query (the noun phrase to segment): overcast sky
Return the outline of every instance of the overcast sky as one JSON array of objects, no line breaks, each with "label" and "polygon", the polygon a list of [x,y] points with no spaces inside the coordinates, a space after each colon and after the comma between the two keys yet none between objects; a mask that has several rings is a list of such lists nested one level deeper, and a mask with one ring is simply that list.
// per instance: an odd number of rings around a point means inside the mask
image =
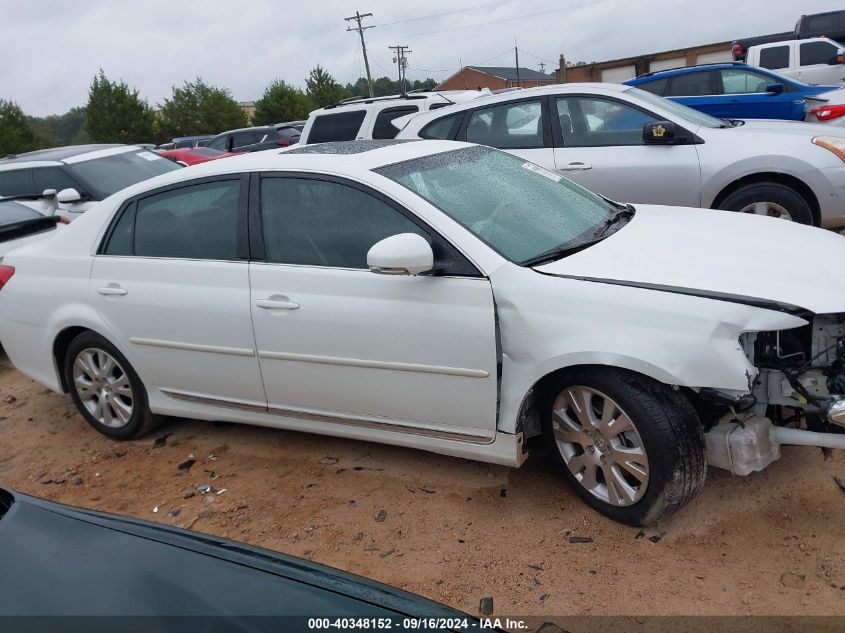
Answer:
[{"label": "overcast sky", "polygon": [[547,72],[556,67],[561,53],[570,61],[597,61],[792,29],[799,15],[842,8],[841,0],[810,0],[775,2],[768,0],[510,0],[495,2],[479,0],[430,0],[414,3],[385,0],[315,0],[297,3],[273,0],[0,0],[0,40],[3,52],[0,68],[0,98],[17,102],[27,113],[40,116],[61,113],[86,102],[89,83],[100,67],[111,80],[120,78],[136,88],[153,106],[171,94],[171,87],[198,76],[217,86],[229,88],[237,101],[258,99],[268,83],[277,77],[302,88],[309,68],[319,63],[343,84],[365,75],[358,34],[347,32],[345,19],[357,10],[374,14],[364,22],[375,27],[365,32],[373,77],[397,74],[388,45],[410,45],[408,77],[444,79],[463,65],[513,65],[514,40],[522,52],[519,65],[537,69],[544,60]]}]

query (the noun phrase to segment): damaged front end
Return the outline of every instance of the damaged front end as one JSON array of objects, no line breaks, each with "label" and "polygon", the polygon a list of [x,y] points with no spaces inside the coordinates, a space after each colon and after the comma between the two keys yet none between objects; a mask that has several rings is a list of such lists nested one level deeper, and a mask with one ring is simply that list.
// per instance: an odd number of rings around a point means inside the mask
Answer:
[{"label": "damaged front end", "polygon": [[782,444],[803,445],[845,449],[845,313],[816,315],[804,314],[807,325],[787,330],[745,333],[739,339],[748,358],[758,371],[757,377],[749,376],[749,392],[739,394],[702,390],[698,395],[711,415],[705,417],[712,422],[705,435],[710,465],[726,469],[743,476],[761,470],[780,457]]}]

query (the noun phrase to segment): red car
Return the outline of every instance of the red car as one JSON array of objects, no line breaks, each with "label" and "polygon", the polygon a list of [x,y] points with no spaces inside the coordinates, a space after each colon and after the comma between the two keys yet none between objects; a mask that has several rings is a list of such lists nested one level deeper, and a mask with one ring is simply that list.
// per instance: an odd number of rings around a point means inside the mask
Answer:
[{"label": "red car", "polygon": [[192,148],[184,148],[168,150],[159,150],[157,153],[169,159],[184,165],[188,166],[238,155],[238,153],[228,152],[205,147],[196,147]]}]

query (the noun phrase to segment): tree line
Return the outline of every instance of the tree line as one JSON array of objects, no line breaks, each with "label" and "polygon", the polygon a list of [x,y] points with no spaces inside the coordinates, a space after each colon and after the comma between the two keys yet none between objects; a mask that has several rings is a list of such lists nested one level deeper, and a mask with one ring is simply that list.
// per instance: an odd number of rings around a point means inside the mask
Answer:
[{"label": "tree line", "polygon": [[[119,143],[164,142],[176,137],[203,134],[212,134],[249,125],[266,125],[287,121],[305,119],[312,110],[355,96],[369,96],[367,79],[361,77],[354,83],[341,85],[324,69],[318,65],[309,71],[305,91],[278,79],[268,85],[259,99],[255,101],[255,112],[250,121],[228,89],[210,85],[200,78],[172,88],[172,94],[156,110],[123,80],[111,81],[101,69],[90,84],[87,104],[83,107],[73,108],[65,114],[40,117],[29,116],[14,102],[0,99],[0,157],[35,149],[82,143]],[[401,91],[397,81],[382,77],[373,81],[374,96],[397,94]],[[432,90],[437,83],[432,79],[408,82],[408,90]]]}]

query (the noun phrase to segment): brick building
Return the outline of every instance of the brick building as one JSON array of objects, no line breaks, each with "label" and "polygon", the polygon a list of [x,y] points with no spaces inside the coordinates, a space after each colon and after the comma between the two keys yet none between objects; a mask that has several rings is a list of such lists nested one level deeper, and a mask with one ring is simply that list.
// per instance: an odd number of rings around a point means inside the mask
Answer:
[{"label": "brick building", "polygon": [[545,74],[535,70],[519,67],[518,72],[516,67],[496,67],[466,66],[445,80],[437,86],[437,90],[458,90],[488,88],[492,90],[515,87],[521,87],[526,88],[547,85],[556,83],[555,75]]}]

